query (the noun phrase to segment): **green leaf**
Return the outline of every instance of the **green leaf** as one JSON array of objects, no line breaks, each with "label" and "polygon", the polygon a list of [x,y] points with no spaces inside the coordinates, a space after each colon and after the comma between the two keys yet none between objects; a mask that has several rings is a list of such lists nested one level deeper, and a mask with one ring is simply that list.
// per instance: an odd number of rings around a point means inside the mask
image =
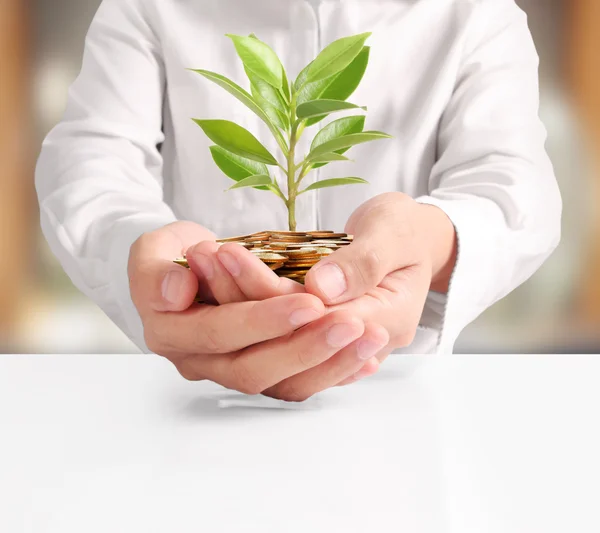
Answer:
[{"label": "green leaf", "polygon": [[285,131],[289,131],[290,125],[289,118],[284,114],[274,107],[259,96],[257,96],[257,99],[260,99],[260,104],[273,123],[277,125],[281,130]]},{"label": "green leaf", "polygon": [[207,136],[216,144],[237,155],[263,163],[270,165],[278,165],[277,161],[271,153],[246,129],[232,122],[225,120],[207,120],[193,119],[195,123],[199,125]]},{"label": "green leaf", "polygon": [[[308,71],[312,65],[312,61],[302,70],[296,79],[294,83],[294,88],[298,93],[298,101],[300,101],[300,95],[303,93],[304,89],[307,85],[307,81]],[[312,97],[308,97],[303,100],[306,101],[316,99]]]},{"label": "green leaf", "polygon": [[345,178],[336,178],[319,181],[312,184],[298,194],[302,194],[309,191],[319,189],[344,185],[355,184],[369,184],[366,180],[356,177],[349,177]]},{"label": "green leaf", "polygon": [[[254,97],[241,87],[231,80],[217,73],[205,70],[197,69],[189,69],[199,74],[220,86],[239,100],[264,121],[278,141],[281,146],[285,146],[285,140],[273,123],[272,119],[259,104]],[[260,78],[256,78],[262,83],[264,83]],[[264,85],[270,86],[265,83]]]},{"label": "green leaf", "polygon": [[238,182],[228,189],[229,190],[251,187],[262,186],[267,186],[272,184],[271,176],[265,175],[253,175]]},{"label": "green leaf", "polygon": [[[282,85],[281,94],[288,105],[291,101],[291,97],[290,84],[288,80],[285,68],[283,68],[283,72]],[[250,33],[249,37],[261,41],[254,33]]]},{"label": "green leaf", "polygon": [[[316,98],[323,99],[340,100],[345,101],[355,92],[363,78],[369,61],[370,47],[365,46],[351,64],[337,76],[333,78],[331,83],[327,84],[324,89]],[[309,127],[319,122],[323,117],[316,117],[308,120],[305,127]],[[309,90],[314,85],[321,84],[328,81],[326,80],[305,86],[305,90]]]},{"label": "green leaf", "polygon": [[279,91],[256,75],[246,67],[245,71],[251,83],[251,89],[255,99],[257,94],[264,100],[283,113],[287,113],[287,106]]},{"label": "green leaf", "polygon": [[246,67],[260,78],[277,89],[281,89],[283,82],[283,67],[280,60],[272,49],[268,45],[254,37],[249,37],[226,34],[233,42],[237,52],[245,67]]},{"label": "green leaf", "polygon": [[306,77],[304,83],[309,83],[330,77],[344,70],[358,56],[371,33],[365,33],[354,36],[346,37],[338,40],[332,43],[325,48],[310,65],[306,73]]},{"label": "green leaf", "polygon": [[348,157],[335,152],[326,153],[321,155],[316,156],[312,161],[314,163],[327,163],[337,161],[351,161]]},{"label": "green leaf", "polygon": [[288,103],[291,102],[291,96],[290,83],[287,77],[287,75],[285,69],[283,70],[282,91],[285,99],[286,99]]},{"label": "green leaf", "polygon": [[314,138],[310,149],[312,151],[319,146],[327,142],[349,134],[359,133],[363,131],[366,117],[363,115],[340,118],[330,123],[318,132]]},{"label": "green leaf", "polygon": [[[370,48],[365,46],[351,64],[338,74],[334,76],[315,82],[306,84],[298,94],[297,101],[299,104],[308,101],[323,98],[341,100],[345,100],[351,96],[359,85],[365,73],[369,58]],[[298,77],[305,79],[308,67]]]},{"label": "green leaf", "polygon": [[345,100],[351,96],[356,90],[362,81],[368,65],[370,53],[370,47],[364,46],[356,57],[328,86],[319,98],[328,99]]},{"label": "green leaf", "polygon": [[[240,181],[250,176],[259,174],[268,175],[269,171],[266,165],[237,155],[230,152],[219,146],[214,145],[210,147],[211,154],[214,161],[221,171],[228,177],[236,181]],[[268,190],[268,187],[256,187],[262,190]]]},{"label": "green leaf", "polygon": [[366,107],[361,107],[344,101],[336,100],[329,100],[321,99],[319,100],[309,101],[298,106],[297,111],[297,117],[300,119],[306,119],[314,117],[323,117],[334,112],[352,109],[362,109],[366,111]]},{"label": "green leaf", "polygon": [[316,156],[361,144],[372,141],[383,139],[391,138],[391,136],[381,132],[369,131],[365,132],[347,135],[326,142],[318,146],[308,155],[307,160],[311,161]]},{"label": "green leaf", "polygon": [[[364,130],[365,116],[360,115],[342,118],[332,122],[319,131],[313,140],[311,151],[318,146],[330,140],[354,133],[359,133]],[[351,147],[347,147],[336,151],[334,153],[342,154],[348,151]],[[326,165],[328,163],[317,163],[313,165],[314,169],[319,168]]]}]

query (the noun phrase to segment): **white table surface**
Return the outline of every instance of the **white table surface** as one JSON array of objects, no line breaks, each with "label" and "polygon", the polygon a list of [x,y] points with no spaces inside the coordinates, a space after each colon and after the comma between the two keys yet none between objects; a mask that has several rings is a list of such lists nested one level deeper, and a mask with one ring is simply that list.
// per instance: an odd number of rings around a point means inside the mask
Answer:
[{"label": "white table surface", "polygon": [[152,356],[4,356],[0,357],[0,533],[226,532],[297,533],[329,532],[486,533],[600,533],[600,357],[495,357],[489,356],[410,358],[400,355],[387,362],[379,375],[353,387],[331,390],[319,396],[314,409],[290,410],[239,407],[219,408],[218,400],[233,394],[209,383],[189,383],[180,378],[166,361]]}]

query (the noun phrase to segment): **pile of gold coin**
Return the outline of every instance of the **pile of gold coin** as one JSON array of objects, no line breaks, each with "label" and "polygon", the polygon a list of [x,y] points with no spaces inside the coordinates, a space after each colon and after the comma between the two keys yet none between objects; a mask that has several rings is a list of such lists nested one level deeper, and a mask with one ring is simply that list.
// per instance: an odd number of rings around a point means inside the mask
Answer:
[{"label": "pile of gold coin", "polygon": [[[287,231],[266,231],[248,235],[216,240],[220,243],[236,243],[244,247],[254,254],[281,277],[285,277],[303,284],[308,271],[324,257],[331,254],[340,247],[350,245],[354,237],[345,233],[336,233],[330,231],[291,232]],[[186,257],[174,260],[178,264],[188,267]]]}]

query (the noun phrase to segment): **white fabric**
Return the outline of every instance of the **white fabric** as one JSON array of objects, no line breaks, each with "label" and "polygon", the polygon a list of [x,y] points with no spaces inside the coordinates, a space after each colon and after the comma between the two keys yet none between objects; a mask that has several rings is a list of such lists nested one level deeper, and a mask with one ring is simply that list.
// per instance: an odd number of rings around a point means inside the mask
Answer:
[{"label": "white fabric", "polygon": [[[226,33],[245,34],[253,32],[275,49],[293,78],[329,41],[370,30],[371,61],[364,80],[351,101],[369,108],[366,128],[390,132],[394,139],[353,148],[354,164],[330,164],[309,179],[353,175],[369,179],[370,185],[324,190],[301,196],[297,212],[300,229],[342,229],[351,212],[371,196],[396,189],[445,210],[457,229],[460,253],[447,298],[432,294],[424,310],[422,331],[430,333],[428,340],[405,351],[450,352],[459,333],[469,322],[532,275],[557,245],[560,234],[561,201],[552,167],[544,148],[546,132],[538,117],[538,59],[524,14],[512,0],[324,0],[318,3],[301,0],[237,0],[170,2],[159,0],[104,0],[88,34],[82,70],[71,90],[64,120],[50,133],[43,146],[36,174],[43,230],[50,246],[75,284],[92,299],[145,351],[142,324],[130,300],[126,267],[129,246],[141,234],[177,220],[195,220],[223,237],[286,226],[286,212],[280,200],[270,193],[249,189],[223,193],[229,181],[213,163],[208,149],[211,143],[190,118],[220,118],[236,121],[252,131],[275,154],[278,148],[264,124],[224,90],[185,68],[202,68],[219,72],[244,85],[245,74]],[[307,130],[299,150],[306,150],[315,131]]]}]

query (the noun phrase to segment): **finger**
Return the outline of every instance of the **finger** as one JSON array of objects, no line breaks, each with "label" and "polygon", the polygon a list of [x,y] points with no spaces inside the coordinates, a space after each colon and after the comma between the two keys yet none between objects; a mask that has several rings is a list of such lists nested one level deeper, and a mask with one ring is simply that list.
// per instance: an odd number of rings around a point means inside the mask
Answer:
[{"label": "finger", "polygon": [[388,273],[408,265],[403,264],[402,256],[375,233],[365,235],[355,240],[351,245],[343,247],[324,259],[309,271],[306,277],[306,291],[321,298],[326,305],[335,305],[359,298],[378,285]]},{"label": "finger", "polygon": [[346,302],[363,295],[375,287],[391,272],[417,263],[421,257],[418,252],[422,247],[416,243],[411,227],[404,222],[407,216],[401,216],[398,211],[406,207],[398,203],[376,198],[366,205],[373,204],[369,208],[361,207],[357,220],[351,219],[347,227],[354,230],[354,240],[351,245],[343,247],[317,264],[308,274],[306,280],[306,292],[317,295],[328,305]]},{"label": "finger", "polygon": [[311,295],[303,294],[281,296],[258,302],[244,302],[213,306],[202,305],[193,307],[180,313],[169,313],[157,314],[149,318],[145,326],[146,342],[151,351],[156,353],[175,352],[185,354],[225,354],[238,351],[252,345],[287,335],[299,328],[324,316],[325,310],[321,300]]},{"label": "finger", "polygon": [[286,379],[323,363],[364,334],[364,323],[346,312],[342,311],[328,315],[320,320],[301,329],[286,337],[277,339],[249,348],[236,356],[211,358],[207,375],[210,379],[230,388],[249,394],[258,394]]},{"label": "finger", "polygon": [[304,287],[298,283],[285,278],[281,278],[256,256],[238,244],[230,243],[221,246],[217,253],[218,260],[229,273],[247,299],[255,301],[282,295],[305,292]]},{"label": "finger", "polygon": [[385,327],[390,335],[390,349],[403,348],[410,346],[414,340],[416,332],[421,320],[429,288],[429,278],[427,270],[424,266],[413,266],[396,271],[385,277],[377,288],[370,291],[363,297],[341,304],[328,307],[328,311],[345,310],[366,321],[373,321]]},{"label": "finger", "polygon": [[354,376],[371,363],[365,363],[375,358],[379,352],[383,350],[389,341],[389,336],[385,328],[374,323],[370,323],[365,326],[364,334],[357,340],[320,365],[285,380],[264,392],[263,394],[290,401],[303,401],[317,393],[337,385],[342,381]]},{"label": "finger", "polygon": [[230,303],[246,301],[246,297],[239,287],[234,279],[217,258],[217,252],[220,246],[217,242],[205,241],[194,245],[187,253],[187,258],[191,269],[198,277],[204,281],[214,298],[215,302],[221,305]]},{"label": "finger", "polygon": [[337,386],[346,386],[357,382],[373,375],[379,371],[381,361],[376,357],[374,357],[367,362],[358,372],[346,379],[339,383]]},{"label": "finger", "polygon": [[196,276],[186,268],[173,263],[173,259],[181,256],[187,239],[192,235],[178,235],[175,229],[171,229],[167,226],[159,230],[142,235],[131,248],[128,265],[131,297],[139,313],[142,318],[153,312],[172,311],[181,311],[190,307],[196,295],[198,288],[198,282]]}]

